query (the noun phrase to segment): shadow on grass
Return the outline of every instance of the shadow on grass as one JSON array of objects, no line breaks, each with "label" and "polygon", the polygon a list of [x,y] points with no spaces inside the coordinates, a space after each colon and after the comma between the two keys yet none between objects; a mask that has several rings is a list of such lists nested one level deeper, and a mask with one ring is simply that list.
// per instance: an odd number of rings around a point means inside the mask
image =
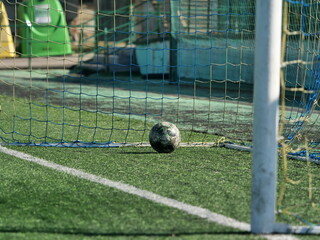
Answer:
[{"label": "shadow on grass", "polygon": [[135,155],[139,155],[154,154],[161,154],[154,151],[146,152],[141,151],[137,152],[125,151],[127,152],[119,152],[119,154],[126,154]]},{"label": "shadow on grass", "polygon": [[238,230],[230,231],[212,232],[214,231],[206,232],[200,232],[202,231],[196,232],[181,232],[159,233],[144,233],[140,232],[134,233],[129,233],[121,232],[117,233],[93,232],[80,231],[76,230],[65,231],[57,229],[55,230],[50,231],[31,229],[1,229],[0,234],[3,233],[19,233],[19,234],[23,233],[36,234],[36,233],[43,234],[54,234],[71,235],[75,235],[93,237],[97,236],[114,237],[178,237],[182,236],[205,235],[246,235],[251,234],[250,232],[240,231]]}]

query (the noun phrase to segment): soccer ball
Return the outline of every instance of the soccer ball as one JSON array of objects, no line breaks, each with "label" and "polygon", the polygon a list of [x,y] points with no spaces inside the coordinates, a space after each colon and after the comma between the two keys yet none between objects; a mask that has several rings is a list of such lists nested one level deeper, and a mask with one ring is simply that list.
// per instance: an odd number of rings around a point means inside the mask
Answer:
[{"label": "soccer ball", "polygon": [[149,141],[153,149],[160,153],[170,153],[174,151],[180,144],[181,138],[179,129],[172,123],[168,122],[162,122],[155,125],[154,125],[150,131],[149,136]]}]

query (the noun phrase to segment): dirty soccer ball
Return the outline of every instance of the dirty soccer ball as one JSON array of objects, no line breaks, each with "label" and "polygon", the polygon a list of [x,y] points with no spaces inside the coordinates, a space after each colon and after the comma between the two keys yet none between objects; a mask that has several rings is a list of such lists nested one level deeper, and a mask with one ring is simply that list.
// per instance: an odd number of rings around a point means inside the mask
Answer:
[{"label": "dirty soccer ball", "polygon": [[181,140],[180,132],[178,128],[173,124],[169,122],[162,122],[155,125],[154,125],[149,134],[149,141],[153,149],[160,153],[170,153],[174,151],[179,145]]}]

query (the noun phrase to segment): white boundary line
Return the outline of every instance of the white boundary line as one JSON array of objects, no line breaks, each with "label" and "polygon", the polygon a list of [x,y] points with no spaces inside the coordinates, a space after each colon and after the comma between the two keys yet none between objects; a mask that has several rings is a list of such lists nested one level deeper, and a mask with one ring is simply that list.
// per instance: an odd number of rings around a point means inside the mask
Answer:
[{"label": "white boundary line", "polygon": [[[212,212],[207,209],[187,204],[176,200],[161,196],[157,194],[144,190],[135,187],[130,185],[114,181],[68,167],[44,160],[25,153],[10,149],[4,147],[0,145],[0,152],[31,162],[62,172],[87,180],[93,182],[97,183],[134,195],[150,200],[154,202],[178,209],[187,213],[210,221],[215,223],[229,227],[235,228],[244,231],[250,231],[250,225],[244,222],[241,222],[231,218]],[[297,239],[292,236],[288,235],[265,235],[264,238],[272,240],[292,240]]]}]

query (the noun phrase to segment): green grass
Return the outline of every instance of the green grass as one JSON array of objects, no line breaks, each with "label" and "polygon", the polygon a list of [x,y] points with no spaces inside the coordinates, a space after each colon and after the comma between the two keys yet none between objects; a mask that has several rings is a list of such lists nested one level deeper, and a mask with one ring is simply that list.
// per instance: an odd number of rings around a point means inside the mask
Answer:
[{"label": "green grass", "polygon": [[[5,155],[1,154],[0,162],[3,167],[1,172],[0,231],[0,236],[33,236],[40,239],[44,236],[49,240],[51,236],[63,239],[71,236],[76,239],[84,236],[92,238],[115,237],[122,239],[128,239],[132,237],[147,238],[168,238],[173,235],[188,239],[200,239],[204,238],[213,239],[227,239],[231,236],[235,239],[248,239],[250,236],[233,229],[218,225],[184,213],[178,210],[157,204],[123,192],[96,184]],[[68,166],[72,167],[117,181],[128,183],[140,188],[188,203],[200,206],[244,220],[248,218],[248,194],[240,193],[245,190],[237,185],[236,170],[232,176],[225,176],[221,164],[213,166],[214,160],[202,158],[194,162],[195,155],[189,153],[197,152],[190,148],[180,149],[174,154],[157,154],[147,148],[93,149],[75,149],[49,148],[31,148],[25,147],[16,149]],[[207,158],[216,150],[202,148]],[[217,189],[217,182],[226,182]],[[187,152],[191,157],[185,157]]]},{"label": "green grass", "polygon": [[[0,165],[2,166],[0,188],[0,238],[11,239],[96,239],[113,238],[126,239],[137,238],[146,239],[150,238],[215,239],[258,239],[249,234],[210,222],[174,209],[113,189],[83,180],[2,154],[0,154]],[[242,221],[249,221],[250,154],[246,153],[239,155],[227,149],[207,148],[180,148],[172,154],[159,154],[149,147],[145,148],[56,148],[34,147],[11,147],[15,149],[64,165],[113,180],[126,183],[171,198],[190,204],[206,208]],[[45,141],[62,139],[67,140],[80,139],[90,141],[93,135],[96,141],[111,141],[115,135],[119,142],[131,142],[148,141],[148,132],[154,123],[132,118],[122,118],[116,115],[74,111],[66,108],[61,109],[57,102],[49,108],[34,103],[41,102],[41,95],[32,104],[28,98],[13,98],[3,95],[0,98],[2,110],[0,114],[2,136],[7,137],[9,141]],[[183,142],[196,141],[216,141],[219,137],[198,132],[181,130]],[[228,164],[220,159],[234,159]],[[104,130],[93,128],[96,123]],[[242,160],[247,164],[239,164]],[[81,122],[74,121],[81,118]],[[63,118],[64,124],[60,124]],[[228,165],[230,169],[224,169]],[[244,174],[247,178],[243,179]]]},{"label": "green grass", "polygon": [[58,148],[53,151],[49,148],[32,148],[24,147],[18,149],[31,154],[60,164],[89,172],[116,181],[124,182],[146,190],[152,191],[161,195],[194,205],[208,208],[216,212],[227,215],[242,221],[249,221],[248,209],[249,211],[250,161],[250,154],[244,153],[235,155],[234,150],[211,148],[180,148],[173,154],[159,154],[150,148],[84,149]]},{"label": "green grass", "polygon": [[[259,237],[248,234],[195,217],[174,209],[113,189],[12,157],[4,154],[0,154],[0,163],[2,167],[0,187],[0,239],[133,239],[259,239]],[[249,222],[251,154],[222,148],[179,148],[172,154],[158,154],[148,147],[140,148],[136,147],[97,149],[51,148],[36,147],[11,147],[11,148],[64,165],[113,180],[133,185],[139,188],[146,190],[193,205],[203,207],[215,212],[242,221]],[[293,188],[288,191],[289,203],[298,205],[306,203],[306,194],[297,188]],[[305,163],[293,161],[289,170],[294,173],[296,177],[304,179],[308,168]],[[295,219],[286,216],[278,218],[295,224]],[[309,217],[315,221],[318,217],[317,212],[310,212]],[[311,236],[305,236],[300,239],[316,239]],[[317,167],[312,171],[317,172]]]},{"label": "green grass", "polygon": [[[141,239],[258,239],[259,237],[210,222],[174,209],[113,189],[52,170],[0,153],[0,239],[130,239],[134,238]],[[77,169],[115,181],[121,182],[196,206],[206,208],[214,212],[245,222],[250,222],[251,160],[251,153],[219,148],[191,147],[177,149],[173,154],[158,154],[150,147],[96,148],[69,148],[23,147],[11,146],[9,147],[59,164]],[[34,102],[30,104],[27,98],[13,98],[0,94],[0,135],[10,141],[47,141],[63,139],[71,141],[78,139],[89,141],[95,140],[110,141],[117,137],[117,142],[148,142],[148,131],[154,123],[133,118],[125,118],[112,114],[103,114],[59,108],[59,104],[55,101],[49,109]],[[290,160],[288,173],[290,178],[301,181],[297,184],[285,184],[286,192],[282,207],[290,210],[300,218],[318,224],[320,192],[318,173],[319,166]],[[219,141],[220,137],[195,131],[181,129],[183,142],[202,142]],[[297,217],[292,215],[277,215],[279,222],[301,224]],[[312,175],[312,199],[309,198],[309,175]],[[278,179],[280,183],[283,178],[280,170]],[[18,119],[17,115],[24,117],[27,120]],[[301,239],[314,239],[308,236]],[[94,128],[98,122],[99,129]],[[278,168],[281,169],[281,159]],[[312,208],[310,202],[315,203]],[[38,136],[51,136],[45,138]]]},{"label": "green grass", "polygon": [[141,236],[137,235],[119,236],[112,235],[112,236],[105,235],[95,236],[77,235],[49,234],[43,234],[39,233],[35,234],[34,233],[20,234],[0,234],[0,238],[8,240],[14,239],[15,240],[53,240],[51,239],[60,240],[92,240],[90,239],[98,240],[115,239],[119,240],[136,239],[142,240],[157,239],[175,239],[198,240],[244,240],[248,239],[249,240],[258,240],[264,238],[242,234],[236,234],[238,233],[233,234],[231,233],[227,235],[221,234],[213,235],[215,234],[201,234],[167,235],[151,235]]}]

